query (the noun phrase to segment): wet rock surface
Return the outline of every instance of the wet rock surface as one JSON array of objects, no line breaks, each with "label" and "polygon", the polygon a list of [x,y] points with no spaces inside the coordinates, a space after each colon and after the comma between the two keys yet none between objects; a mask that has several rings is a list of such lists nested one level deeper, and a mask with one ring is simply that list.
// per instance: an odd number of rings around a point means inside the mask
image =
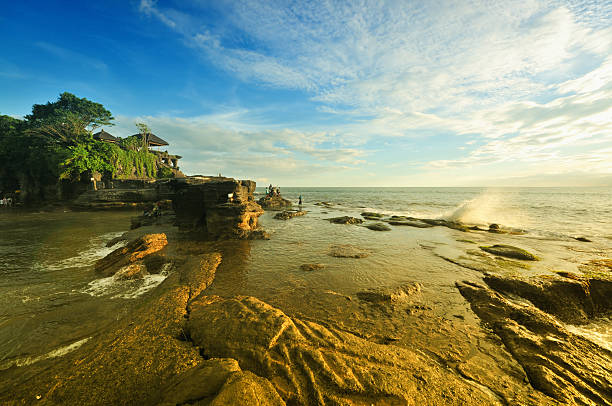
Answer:
[{"label": "wet rock surface", "polygon": [[[97,261],[94,268],[96,272],[104,276],[112,276],[122,268],[142,260],[149,255],[157,252],[164,248],[168,242],[165,234],[162,233],[158,234],[148,234],[132,241],[125,246],[117,249],[105,257]],[[135,273],[134,269],[131,273]]]},{"label": "wet rock surface", "polygon": [[258,200],[258,204],[264,209],[277,210],[281,210],[285,208],[289,208],[292,207],[292,202],[286,199],[279,195],[266,195]]},{"label": "wet rock surface", "polygon": [[422,288],[422,284],[414,282],[416,283],[409,283],[401,285],[395,288],[378,288],[361,291],[356,294],[360,300],[373,303],[396,303],[405,301],[414,295],[420,292]]},{"label": "wet rock surface", "polygon": [[308,211],[299,210],[297,211],[282,211],[281,213],[277,213],[274,217],[274,219],[283,220],[288,220],[292,218],[302,216],[308,213],[306,212]]},{"label": "wet rock surface", "polygon": [[[585,286],[599,285],[602,281],[588,279],[564,281],[556,278],[551,281],[548,277],[535,278],[525,281],[492,277],[485,277],[486,285],[469,282],[456,283],[459,291],[470,303],[473,310],[502,340],[505,346],[524,369],[532,386],[563,404],[612,405],[612,353],[581,336],[571,333],[557,320],[568,319],[575,322],[575,317],[567,312],[571,309],[584,317],[595,307],[602,312],[609,312],[609,297],[612,292],[609,282],[605,282],[604,288],[598,287],[598,294],[584,290]],[[543,292],[550,289],[542,299],[534,292]],[[517,300],[517,298],[534,300],[534,304]],[[600,288],[604,294],[600,296]]]},{"label": "wet rock surface", "polygon": [[496,255],[509,258],[522,260],[535,261],[540,260],[537,256],[523,249],[516,247],[508,245],[501,244],[497,244],[492,246],[483,246],[479,247],[484,251]]},{"label": "wet rock surface", "polygon": [[335,224],[343,224],[347,225],[358,224],[362,224],[364,220],[353,217],[347,216],[343,216],[339,217],[331,218],[327,219],[327,220]]},{"label": "wet rock surface", "polygon": [[369,224],[365,226],[367,228],[374,231],[391,231],[391,228],[387,225],[383,223],[375,223],[373,224]]},{"label": "wet rock surface", "polygon": [[237,359],[242,368],[256,373],[267,380],[287,404],[437,404],[444,399],[452,399],[451,403],[490,404],[492,400],[486,393],[474,389],[447,370],[426,357],[406,349],[372,342],[334,328],[288,316],[281,311],[253,297],[222,298],[215,296],[204,296],[193,303],[188,323],[189,333],[195,344],[206,349],[208,355],[215,357],[227,357]]}]

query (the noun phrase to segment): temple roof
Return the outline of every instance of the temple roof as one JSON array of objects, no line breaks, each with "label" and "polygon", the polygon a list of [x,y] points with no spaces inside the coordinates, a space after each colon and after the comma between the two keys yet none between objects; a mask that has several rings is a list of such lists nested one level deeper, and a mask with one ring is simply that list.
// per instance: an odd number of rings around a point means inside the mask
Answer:
[{"label": "temple roof", "polygon": [[93,138],[99,140],[111,142],[117,142],[118,138],[113,136],[107,132],[102,129],[102,130],[97,133],[93,134]]},{"label": "temple roof", "polygon": [[[147,134],[148,145],[151,146],[164,146],[169,145],[166,141],[162,139],[151,133],[152,134]],[[141,134],[135,134],[132,136],[141,136]]]}]

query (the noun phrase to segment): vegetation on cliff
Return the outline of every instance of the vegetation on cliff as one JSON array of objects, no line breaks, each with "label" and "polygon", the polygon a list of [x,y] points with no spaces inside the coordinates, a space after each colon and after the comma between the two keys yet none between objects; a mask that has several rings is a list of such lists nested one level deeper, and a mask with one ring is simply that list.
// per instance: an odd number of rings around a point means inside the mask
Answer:
[{"label": "vegetation on cliff", "polygon": [[[57,193],[57,185],[62,182],[73,183],[88,179],[91,173],[97,172],[110,179],[135,177],[142,178],[169,177],[173,176],[172,169],[164,170],[156,165],[157,158],[144,144],[143,137],[131,137],[120,139],[118,144],[104,142],[94,139],[92,131],[102,126],[111,126],[114,119],[110,111],[101,104],[64,92],[56,101],[43,104],[33,104],[32,113],[20,119],[0,114],[0,191],[5,193],[21,189],[31,200],[46,199]],[[140,132],[149,131],[145,124],[138,125]]]}]

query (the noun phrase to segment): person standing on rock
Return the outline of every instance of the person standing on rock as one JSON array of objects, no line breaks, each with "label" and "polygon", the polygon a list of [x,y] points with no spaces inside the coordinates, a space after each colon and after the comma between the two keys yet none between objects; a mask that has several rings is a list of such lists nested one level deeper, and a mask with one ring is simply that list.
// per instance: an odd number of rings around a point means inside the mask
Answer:
[{"label": "person standing on rock", "polygon": [[299,201],[298,205],[301,206],[302,206],[302,196],[300,193],[299,197]]}]

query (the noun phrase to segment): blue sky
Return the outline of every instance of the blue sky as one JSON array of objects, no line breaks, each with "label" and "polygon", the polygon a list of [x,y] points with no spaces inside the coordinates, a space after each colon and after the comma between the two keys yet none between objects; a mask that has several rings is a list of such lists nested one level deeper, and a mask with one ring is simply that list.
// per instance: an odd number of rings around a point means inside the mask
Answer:
[{"label": "blue sky", "polygon": [[143,0],[90,2],[47,1],[9,2],[0,9],[0,114],[24,116],[33,104],[54,100],[63,90],[102,103],[115,114],[116,125],[106,130],[119,137],[135,133],[134,122],[143,121],[170,144],[169,151],[182,155],[181,167],[187,174],[217,174],[288,186],[502,186],[612,185],[612,2],[608,1],[383,1],[164,1]]}]

